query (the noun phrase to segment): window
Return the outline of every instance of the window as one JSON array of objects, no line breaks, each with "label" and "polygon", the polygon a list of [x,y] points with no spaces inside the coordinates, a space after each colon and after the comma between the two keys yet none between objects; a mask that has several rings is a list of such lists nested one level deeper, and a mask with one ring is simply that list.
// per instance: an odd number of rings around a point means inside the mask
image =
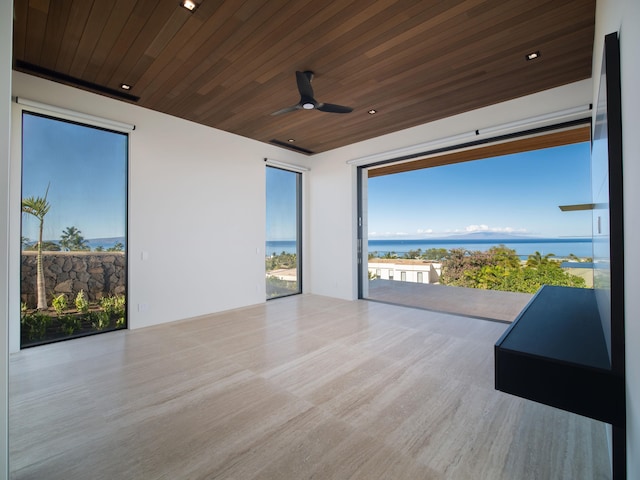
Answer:
[{"label": "window", "polygon": [[266,169],[266,246],[265,250],[266,288],[267,299],[302,293],[301,279],[301,182],[302,174],[269,166]]},{"label": "window", "polygon": [[22,185],[21,332],[22,347],[127,327],[126,296],[127,288],[126,233],[128,138],[126,134],[25,112],[23,116],[22,159]]},{"label": "window", "polygon": [[[466,149],[454,150],[441,155],[429,155],[415,160],[361,168],[359,178],[361,195],[359,230],[362,265],[384,261],[397,268],[402,264],[411,264],[417,275],[400,271],[400,280],[423,284],[425,295],[416,295],[415,305],[432,309],[427,291],[434,291],[429,284],[528,293],[533,293],[543,284],[589,287],[593,286],[591,216],[589,211],[562,212],[568,207],[588,203],[591,196],[589,157],[590,128],[581,124],[549,133]],[[391,285],[380,279],[366,278],[361,274],[359,297],[388,301],[400,301]],[[481,314],[473,310],[471,303],[451,301],[449,305],[439,300],[438,308],[452,312],[505,320],[497,309]],[[403,297],[401,302],[408,304],[414,300]],[[427,277],[416,269],[426,269]],[[425,194],[416,197],[417,189]]]}]

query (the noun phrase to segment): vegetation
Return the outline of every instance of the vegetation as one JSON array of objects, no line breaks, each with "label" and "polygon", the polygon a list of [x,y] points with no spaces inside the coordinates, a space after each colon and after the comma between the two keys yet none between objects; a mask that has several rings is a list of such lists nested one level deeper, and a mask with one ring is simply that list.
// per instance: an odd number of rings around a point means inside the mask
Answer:
[{"label": "vegetation", "polygon": [[283,251],[279,256],[275,254],[270,256],[271,257],[266,257],[265,263],[265,267],[267,272],[275,270],[297,268],[297,255],[294,253],[287,253]]},{"label": "vegetation", "polygon": [[[418,259],[430,261],[442,261],[448,257],[449,251],[443,248],[431,248],[423,251],[419,248],[416,250],[410,250],[402,255],[402,259]],[[400,258],[396,252],[385,252],[381,254],[376,251],[368,253],[368,259],[380,258],[387,259],[393,259]]]},{"label": "vegetation", "polygon": [[28,244],[25,246],[24,250],[29,251],[33,251],[38,249],[38,245],[40,245],[41,251],[61,251],[61,247],[57,243],[50,241],[45,241],[40,242],[36,242]]},{"label": "vegetation", "polygon": [[76,299],[76,309],[74,310],[68,304],[67,297],[63,294],[56,296],[52,302],[55,312],[29,311],[25,303],[21,303],[21,328],[22,346],[28,346],[54,340],[89,334],[94,332],[124,328],[126,324],[126,302],[124,296],[114,296],[104,297],[97,303],[89,305],[83,292]]},{"label": "vegetation", "polygon": [[80,290],[77,295],[74,304],[75,302],[76,309],[81,313],[87,313],[89,310],[89,303],[83,290]]},{"label": "vegetation", "polygon": [[110,318],[116,318],[116,326],[117,328],[125,326],[125,296],[116,296],[110,297],[103,297],[100,302],[100,305],[102,309],[107,315]]},{"label": "vegetation", "polygon": [[272,271],[284,269],[293,269],[297,268],[297,255],[294,253],[287,253],[283,251],[280,255],[274,254],[265,258],[265,268],[267,273],[266,282],[266,293],[268,298],[270,298],[298,293],[298,285],[297,281],[284,280],[275,276],[268,274]]},{"label": "vegetation", "polygon": [[58,316],[61,316],[68,305],[67,303],[67,299],[66,295],[63,293],[61,294],[53,297],[52,303],[53,307],[56,312]]},{"label": "vegetation", "polygon": [[114,246],[111,247],[106,250],[108,252],[120,252],[124,251],[124,246],[121,242],[117,242]]},{"label": "vegetation", "polygon": [[552,254],[543,256],[538,252],[530,256],[524,265],[514,251],[501,245],[493,247],[486,252],[453,249],[449,251],[449,255],[443,262],[440,283],[446,285],[517,292],[534,293],[543,285],[550,285],[580,287],[586,287],[584,279],[566,272],[561,267],[559,261],[552,259]]},{"label": "vegetation", "polygon": [[81,234],[81,231],[74,226],[70,226],[63,231],[61,236],[60,245],[67,250],[72,251],[85,251],[90,250],[89,245],[88,247],[87,242]]},{"label": "vegetation", "polygon": [[44,197],[29,197],[22,200],[22,212],[29,214],[35,217],[39,220],[39,236],[37,246],[37,272],[36,276],[37,294],[37,306],[38,310],[47,310],[47,305],[42,256],[44,219],[51,207],[50,203],[47,200],[49,186],[47,186]]},{"label": "vegetation", "polygon": [[31,313],[23,312],[21,318],[21,332],[30,339],[35,340],[44,338],[46,334],[47,328],[51,323],[52,320],[50,316],[40,311],[36,311]]}]

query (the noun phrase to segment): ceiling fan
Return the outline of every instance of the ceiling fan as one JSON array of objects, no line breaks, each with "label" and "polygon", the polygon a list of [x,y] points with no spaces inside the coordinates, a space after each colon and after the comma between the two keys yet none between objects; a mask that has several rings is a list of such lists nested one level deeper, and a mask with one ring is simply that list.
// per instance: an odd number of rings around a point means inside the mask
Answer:
[{"label": "ceiling fan", "polygon": [[353,111],[353,108],[334,104],[319,102],[315,100],[311,82],[313,78],[313,72],[309,71],[299,72],[301,71],[296,71],[296,77],[298,89],[301,97],[299,103],[293,106],[287,107],[272,113],[271,115],[278,115],[302,109],[307,110],[311,110],[315,109],[323,112],[334,113],[349,113]]}]

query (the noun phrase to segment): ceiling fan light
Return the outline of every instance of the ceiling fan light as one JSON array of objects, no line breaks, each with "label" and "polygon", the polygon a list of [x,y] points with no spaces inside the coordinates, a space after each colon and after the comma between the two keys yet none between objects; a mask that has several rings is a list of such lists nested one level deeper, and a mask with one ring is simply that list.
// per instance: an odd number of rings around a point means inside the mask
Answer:
[{"label": "ceiling fan light", "polygon": [[314,103],[306,102],[302,104],[302,108],[308,110],[314,109],[315,107]]}]

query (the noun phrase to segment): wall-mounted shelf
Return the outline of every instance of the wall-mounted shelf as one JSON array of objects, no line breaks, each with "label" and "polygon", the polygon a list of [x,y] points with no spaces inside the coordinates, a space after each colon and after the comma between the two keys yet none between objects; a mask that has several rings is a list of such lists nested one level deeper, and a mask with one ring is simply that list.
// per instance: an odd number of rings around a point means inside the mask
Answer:
[{"label": "wall-mounted shelf", "polygon": [[568,287],[544,286],[537,293],[495,345],[495,387],[499,390],[618,426],[624,426],[624,376],[615,373],[612,369],[594,290]]}]

